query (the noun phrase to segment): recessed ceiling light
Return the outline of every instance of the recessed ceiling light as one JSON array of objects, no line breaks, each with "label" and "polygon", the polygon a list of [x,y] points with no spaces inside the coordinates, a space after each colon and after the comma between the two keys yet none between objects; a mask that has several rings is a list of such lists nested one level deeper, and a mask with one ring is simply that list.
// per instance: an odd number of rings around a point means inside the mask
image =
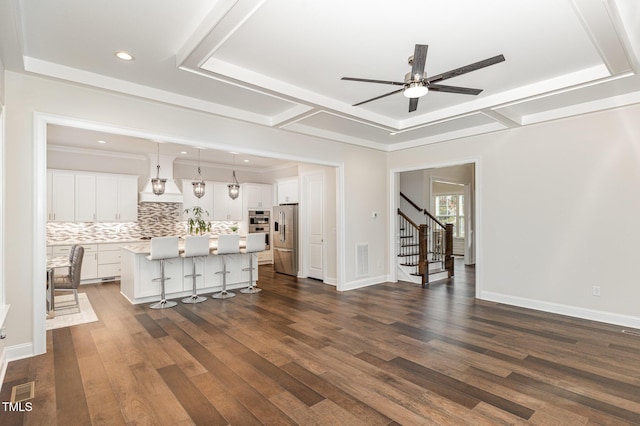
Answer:
[{"label": "recessed ceiling light", "polygon": [[126,61],[130,61],[134,60],[134,57],[130,54],[127,52],[123,51],[119,51],[114,53],[116,57],[117,57],[122,60]]},{"label": "recessed ceiling light", "polygon": [[108,143],[104,140],[98,140],[97,142],[100,144],[105,144]]},{"label": "recessed ceiling light", "polygon": [[390,132],[389,134],[390,136],[394,136],[397,135],[397,132]]},{"label": "recessed ceiling light", "polygon": [[251,160],[248,159],[244,159],[243,162],[247,163]]},{"label": "recessed ceiling light", "polygon": [[229,154],[237,155],[240,153],[231,151],[230,150]]},{"label": "recessed ceiling light", "polygon": [[183,155],[186,155],[187,153],[187,151],[181,151],[182,156]]}]

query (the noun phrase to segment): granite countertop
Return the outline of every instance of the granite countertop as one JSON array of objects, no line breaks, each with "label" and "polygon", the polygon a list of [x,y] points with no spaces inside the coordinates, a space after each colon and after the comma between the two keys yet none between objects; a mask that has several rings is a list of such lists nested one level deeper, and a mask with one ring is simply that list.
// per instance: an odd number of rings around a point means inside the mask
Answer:
[{"label": "granite countertop", "polygon": [[[100,239],[78,240],[70,240],[50,242],[49,240],[46,245],[51,247],[55,246],[69,246],[75,244],[83,245],[98,244],[115,244],[119,243],[124,245],[139,244],[149,244],[150,238],[125,238],[121,239]],[[247,235],[240,235],[241,243],[242,244]],[[217,242],[217,235],[212,235],[209,237]],[[181,236],[179,240],[184,241],[184,236]]]},{"label": "granite countertop", "polygon": [[148,240],[138,239],[133,239],[130,238],[126,239],[117,239],[101,240],[97,239],[85,240],[71,240],[51,242],[47,241],[47,246],[66,246],[76,244],[82,245],[99,244],[115,244],[119,243],[126,244],[149,241]]},{"label": "granite countertop", "polygon": [[[133,243],[123,244],[120,248],[136,254],[150,255],[150,241],[146,240],[147,241],[140,241]],[[211,236],[209,247],[211,251],[217,249],[217,236]],[[179,252],[184,252],[184,239],[180,237],[179,244]],[[240,248],[244,248],[246,243],[246,237],[241,235],[240,240]]]}]

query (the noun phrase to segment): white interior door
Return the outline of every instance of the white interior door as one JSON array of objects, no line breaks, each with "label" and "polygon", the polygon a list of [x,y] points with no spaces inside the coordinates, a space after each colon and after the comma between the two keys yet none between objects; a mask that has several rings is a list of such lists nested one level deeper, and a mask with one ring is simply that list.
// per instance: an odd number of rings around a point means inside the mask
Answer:
[{"label": "white interior door", "polygon": [[308,253],[309,277],[322,280],[324,279],[324,254],[323,241],[324,231],[323,227],[324,221],[324,179],[322,174],[314,174],[306,177],[307,186],[308,208],[308,225],[309,233],[308,244],[309,244],[307,252]]}]

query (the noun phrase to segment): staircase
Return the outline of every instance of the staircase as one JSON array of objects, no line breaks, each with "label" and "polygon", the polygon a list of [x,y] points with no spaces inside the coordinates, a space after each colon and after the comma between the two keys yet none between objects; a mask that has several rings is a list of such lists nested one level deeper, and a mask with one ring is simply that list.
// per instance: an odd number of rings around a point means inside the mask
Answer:
[{"label": "staircase", "polygon": [[450,278],[453,274],[452,240],[453,232],[453,226],[449,224],[445,225],[440,222],[427,211],[418,206],[401,193],[400,195],[425,216],[425,223],[417,224],[398,208],[398,229],[397,258],[398,280],[421,284],[423,287],[432,282]]}]

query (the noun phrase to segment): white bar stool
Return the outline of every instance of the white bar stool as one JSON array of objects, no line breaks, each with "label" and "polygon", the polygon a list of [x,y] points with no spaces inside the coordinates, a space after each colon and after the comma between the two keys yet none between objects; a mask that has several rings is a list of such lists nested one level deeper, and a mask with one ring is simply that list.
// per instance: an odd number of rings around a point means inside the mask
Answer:
[{"label": "white bar stool", "polygon": [[212,298],[221,299],[231,298],[236,296],[236,294],[232,292],[228,292],[226,289],[226,275],[231,272],[227,270],[226,259],[227,255],[239,253],[239,234],[222,234],[218,236],[218,245],[217,250],[213,251],[213,255],[218,255],[222,257],[223,266],[223,270],[215,273],[218,274],[222,274],[222,291],[211,296]]},{"label": "white bar stool", "polygon": [[202,276],[202,274],[196,274],[196,260],[201,259],[209,255],[210,254],[209,241],[209,235],[203,236],[187,236],[185,239],[184,251],[181,257],[186,258],[191,258],[192,264],[192,273],[184,276],[186,278],[191,277],[193,282],[193,291],[192,296],[182,299],[182,303],[196,304],[205,301],[207,297],[199,296],[197,295],[196,282],[198,277]]},{"label": "white bar stool", "polygon": [[254,266],[254,258],[257,258],[257,252],[264,251],[266,246],[265,241],[265,233],[253,233],[247,235],[246,243],[246,247],[240,250],[241,253],[246,253],[250,254],[250,266],[247,268],[243,268],[243,271],[249,271],[249,287],[240,290],[241,293],[248,294],[259,293],[262,289],[258,288],[256,284],[254,287],[253,272],[257,269]]},{"label": "white bar stool", "polygon": [[165,289],[165,281],[172,279],[169,277],[165,277],[165,263],[166,259],[179,258],[178,237],[156,237],[151,239],[151,250],[150,255],[146,257],[149,260],[156,261],[157,259],[160,263],[160,277],[152,280],[154,282],[161,281],[161,300],[150,305],[150,309],[160,309],[172,307],[178,304],[174,301],[166,300]]}]

